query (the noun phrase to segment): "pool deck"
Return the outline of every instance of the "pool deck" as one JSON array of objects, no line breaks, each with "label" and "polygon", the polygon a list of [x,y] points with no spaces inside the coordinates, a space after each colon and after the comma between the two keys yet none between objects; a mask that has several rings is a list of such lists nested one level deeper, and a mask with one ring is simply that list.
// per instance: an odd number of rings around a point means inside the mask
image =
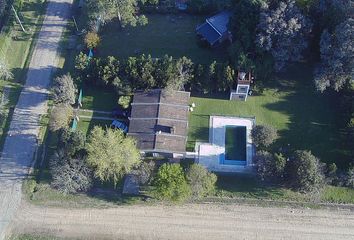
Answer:
[{"label": "pool deck", "polygon": [[[209,143],[198,144],[197,151],[198,149],[198,159],[199,163],[207,168],[212,171],[219,172],[244,172],[251,171],[253,165],[252,161],[254,152],[254,149],[250,135],[253,127],[255,123],[255,120],[250,118],[230,117],[222,116],[211,116],[209,122]],[[235,165],[231,163],[234,160],[220,161],[225,155],[225,126],[245,126],[247,130],[246,148],[246,152],[247,158],[245,164],[239,164],[239,161],[235,161]]]}]

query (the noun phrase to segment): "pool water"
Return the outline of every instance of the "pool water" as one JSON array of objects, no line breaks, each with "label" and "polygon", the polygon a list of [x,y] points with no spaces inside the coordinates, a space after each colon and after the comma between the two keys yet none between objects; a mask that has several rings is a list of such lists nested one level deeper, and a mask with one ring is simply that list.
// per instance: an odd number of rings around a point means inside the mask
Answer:
[{"label": "pool water", "polygon": [[233,164],[241,163],[244,162],[245,164],[247,158],[246,153],[247,128],[244,126],[226,126],[225,129],[225,155],[224,157],[226,162],[233,161],[237,161]]}]

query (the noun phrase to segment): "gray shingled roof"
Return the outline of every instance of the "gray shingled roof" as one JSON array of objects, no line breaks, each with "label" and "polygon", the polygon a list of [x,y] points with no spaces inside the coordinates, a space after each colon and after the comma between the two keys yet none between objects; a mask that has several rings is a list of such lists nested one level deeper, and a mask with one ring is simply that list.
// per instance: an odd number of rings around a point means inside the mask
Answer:
[{"label": "gray shingled roof", "polygon": [[148,92],[138,92],[134,94],[128,135],[137,139],[138,147],[141,151],[179,153],[185,152],[188,130],[188,114],[190,94],[189,92],[179,91],[167,92],[163,90],[152,90]]}]

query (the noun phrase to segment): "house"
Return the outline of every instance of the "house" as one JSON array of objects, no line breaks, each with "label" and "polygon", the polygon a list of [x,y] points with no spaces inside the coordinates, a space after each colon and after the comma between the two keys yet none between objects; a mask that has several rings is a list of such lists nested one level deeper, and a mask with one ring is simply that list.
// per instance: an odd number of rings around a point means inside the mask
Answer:
[{"label": "house", "polygon": [[240,71],[239,70],[237,77],[235,88],[231,90],[230,96],[230,100],[233,100],[246,101],[248,96],[250,92],[250,86],[252,82],[253,84],[253,78],[250,72],[248,73]]},{"label": "house", "polygon": [[189,101],[190,97],[190,92],[176,91],[169,92],[165,90],[158,89],[145,92],[136,92],[133,98],[129,130],[128,135],[136,139],[138,148],[143,154],[148,153],[152,153],[162,155],[171,158],[181,158],[185,155],[188,130]]},{"label": "house", "polygon": [[206,18],[206,22],[200,25],[196,28],[196,32],[199,37],[203,40],[207,41],[210,46],[214,47],[227,40],[232,41],[232,35],[230,31],[228,31],[228,26],[229,20],[231,16],[231,12],[225,11],[223,11],[218,14],[207,19]]}]

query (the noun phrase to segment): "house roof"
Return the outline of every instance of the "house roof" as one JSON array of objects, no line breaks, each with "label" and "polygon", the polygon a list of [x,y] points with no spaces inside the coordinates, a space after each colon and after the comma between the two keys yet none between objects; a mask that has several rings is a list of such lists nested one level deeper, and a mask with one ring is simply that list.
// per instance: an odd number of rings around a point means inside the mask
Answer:
[{"label": "house roof", "polygon": [[136,92],[133,99],[129,130],[128,135],[129,135],[137,139],[139,149],[146,152],[150,151],[174,153],[181,153],[185,152],[188,129],[188,118],[190,93],[181,91],[165,92],[167,91],[158,89],[147,92]]},{"label": "house roof", "polygon": [[231,12],[225,11],[224,11],[205,20],[207,21],[196,28],[196,30],[199,35],[201,35],[212,45],[220,39],[223,35],[225,33],[228,31],[227,25],[231,16]]}]

